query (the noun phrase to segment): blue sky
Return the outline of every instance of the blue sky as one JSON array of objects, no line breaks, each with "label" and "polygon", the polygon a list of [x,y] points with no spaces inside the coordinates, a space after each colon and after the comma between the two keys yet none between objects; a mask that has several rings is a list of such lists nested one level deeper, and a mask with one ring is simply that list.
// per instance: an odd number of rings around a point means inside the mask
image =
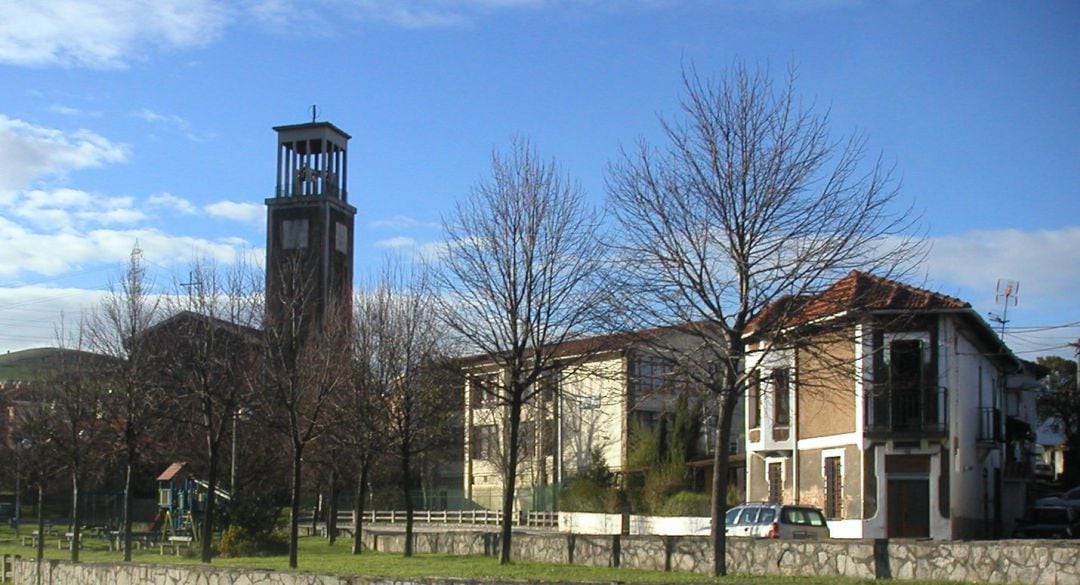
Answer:
[{"label": "blue sky", "polygon": [[528,137],[545,157],[555,158],[599,206],[604,200],[604,168],[622,145],[659,138],[657,116],[675,112],[681,68],[691,64],[704,76],[717,76],[736,59],[768,65],[778,76],[795,63],[798,94],[830,114],[834,136],[865,132],[869,152],[895,164],[904,195],[924,212],[934,248],[918,284],[961,297],[985,314],[994,309],[994,281],[1006,277],[1021,281],[1020,304],[1010,310],[1009,343],[1025,357],[1068,352],[1063,345],[1080,337],[1076,292],[1080,286],[1080,3],[933,2],[629,0],[172,0],[112,1],[0,0],[0,264],[0,351],[53,344],[57,318],[92,306],[137,239],[160,284],[167,285],[197,250],[227,260],[239,249],[262,250],[265,198],[273,194],[275,125],[305,122],[309,105],[318,103],[322,117],[350,133],[350,191],[357,213],[357,273],[371,271],[387,253],[418,253],[441,242],[440,217],[488,171],[490,153],[517,136]]}]

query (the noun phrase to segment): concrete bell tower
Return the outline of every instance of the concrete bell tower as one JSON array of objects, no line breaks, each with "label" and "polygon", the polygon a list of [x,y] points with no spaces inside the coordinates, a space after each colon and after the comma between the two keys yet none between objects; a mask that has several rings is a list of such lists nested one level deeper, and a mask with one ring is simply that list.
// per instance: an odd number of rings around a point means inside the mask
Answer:
[{"label": "concrete bell tower", "polygon": [[355,208],[348,203],[347,176],[347,142],[351,137],[331,123],[313,121],[309,123],[274,127],[278,137],[276,190],[274,197],[264,200],[267,206],[266,309],[267,326],[281,325],[288,321],[308,332],[314,327],[322,330],[334,316],[348,315],[351,307]]}]

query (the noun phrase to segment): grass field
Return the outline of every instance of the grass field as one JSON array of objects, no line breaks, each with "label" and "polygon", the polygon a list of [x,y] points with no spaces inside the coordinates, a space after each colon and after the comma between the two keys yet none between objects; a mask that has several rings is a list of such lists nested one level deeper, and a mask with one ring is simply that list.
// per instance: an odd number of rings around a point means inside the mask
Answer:
[{"label": "grass field", "polygon": [[[568,583],[581,582],[604,583],[738,583],[743,584],[772,583],[853,585],[876,583],[871,580],[734,576],[718,580],[692,573],[648,571],[562,565],[517,561],[505,566],[499,565],[496,558],[479,556],[419,555],[409,558],[394,554],[366,552],[358,556],[351,555],[348,541],[340,541],[332,547],[320,537],[306,537],[300,539],[299,556],[299,570],[310,573],[344,575],[372,575],[405,578],[432,576],[445,576]],[[211,566],[288,571],[286,555],[269,557],[215,558]],[[120,562],[122,553],[107,550],[106,540],[96,537],[87,537],[79,558],[84,562]],[[199,564],[195,550],[187,556],[162,555],[156,549],[133,551],[133,562],[141,563]],[[20,540],[12,529],[4,525],[0,530],[0,554],[15,554],[33,558],[36,549],[20,545]],[[56,538],[52,536],[45,541],[45,557],[49,559],[70,559],[70,550],[58,550]],[[915,581],[894,581],[912,585],[942,585],[943,582]],[[34,527],[24,526],[21,534],[30,534]]]}]

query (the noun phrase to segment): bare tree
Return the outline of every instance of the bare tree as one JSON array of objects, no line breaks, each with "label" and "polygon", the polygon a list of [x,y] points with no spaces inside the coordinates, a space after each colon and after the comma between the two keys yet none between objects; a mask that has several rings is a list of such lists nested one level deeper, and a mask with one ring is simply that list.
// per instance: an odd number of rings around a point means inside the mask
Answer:
[{"label": "bare tree", "polygon": [[390,261],[375,289],[357,297],[357,328],[364,332],[357,336],[367,342],[366,356],[370,361],[367,367],[376,392],[377,418],[384,422],[388,439],[397,459],[401,493],[406,511],[405,556],[412,556],[413,511],[415,507],[413,491],[417,484],[417,461],[424,454],[441,445],[449,435],[448,398],[460,390],[453,387],[455,380],[446,374],[450,369],[444,352],[445,334],[435,310],[434,296],[429,273],[416,267],[409,269]]},{"label": "bare tree", "polygon": [[201,562],[210,562],[220,482],[221,448],[239,411],[251,401],[252,376],[259,356],[260,337],[253,321],[257,315],[254,304],[252,273],[241,259],[226,269],[219,268],[211,259],[197,258],[192,262],[187,281],[167,300],[167,307],[172,316],[153,327],[142,336],[143,342],[169,351],[157,351],[154,374],[167,389],[170,419],[193,428],[201,435],[205,453],[207,490],[204,513],[200,527]]},{"label": "bare tree", "polygon": [[597,235],[601,224],[598,215],[586,207],[580,188],[562,175],[555,163],[544,163],[526,140],[515,140],[507,154],[493,154],[491,179],[476,186],[443,224],[450,243],[438,274],[443,314],[449,329],[461,336],[466,347],[481,354],[502,372],[498,382],[485,389],[506,410],[509,461],[504,474],[503,488],[500,563],[509,563],[522,408],[539,392],[538,379],[565,365],[556,360],[555,346],[584,335],[594,323],[592,311],[600,304],[600,289],[596,286],[604,252]]},{"label": "bare tree", "polygon": [[45,528],[44,511],[44,495],[46,487],[58,473],[62,473],[64,466],[64,458],[58,446],[57,437],[60,431],[57,424],[55,409],[45,392],[37,391],[30,402],[22,404],[16,412],[12,430],[17,469],[21,479],[36,489],[36,545],[35,556],[37,563],[37,573],[41,575],[44,552]]},{"label": "bare tree", "polygon": [[106,391],[98,371],[107,363],[107,358],[83,351],[85,327],[81,321],[72,340],[74,347],[65,347],[69,342],[61,329],[60,336],[60,348],[54,362],[49,364],[49,377],[45,384],[52,409],[51,421],[53,444],[58,463],[62,464],[70,476],[72,505],[71,522],[72,539],[71,560],[78,563],[80,547],[73,544],[81,541],[82,509],[80,498],[83,484],[90,472],[102,461],[109,430],[98,417]]},{"label": "bare tree", "polygon": [[378,415],[376,400],[379,391],[373,370],[373,341],[370,328],[362,325],[361,311],[366,304],[356,299],[353,306],[354,316],[353,335],[349,377],[342,392],[335,397],[334,420],[327,438],[333,445],[333,450],[343,453],[342,465],[351,465],[352,469],[342,475],[354,481],[352,508],[354,520],[351,554],[362,554],[363,514],[371,472],[387,442],[385,438],[385,424]]},{"label": "bare tree", "polygon": [[87,332],[88,345],[95,352],[109,357],[108,366],[103,373],[110,392],[104,402],[108,419],[119,426],[125,469],[125,484],[123,500],[123,535],[124,561],[131,562],[131,504],[133,477],[150,426],[154,423],[160,395],[152,383],[148,372],[154,360],[153,348],[138,342],[142,335],[158,318],[159,300],[151,293],[151,283],[147,277],[140,250],[136,247],[132,251],[129,261],[119,281],[111,284],[99,310],[89,317]]},{"label": "bare tree", "polygon": [[282,434],[288,442],[292,459],[290,515],[289,567],[297,568],[298,523],[301,496],[303,456],[305,448],[323,434],[331,420],[326,411],[332,406],[335,395],[345,387],[348,377],[349,313],[347,303],[337,303],[331,300],[327,306],[321,307],[311,272],[301,256],[282,258],[283,268],[277,273],[282,282],[275,283],[276,293],[267,297],[266,320],[263,331],[262,356],[262,391],[256,394],[260,401],[254,413],[269,428]]},{"label": "bare tree", "polygon": [[[681,353],[683,374],[715,396],[717,416],[716,445],[727,445],[732,431],[732,416],[746,385],[747,331],[752,319],[769,306],[775,311],[768,324],[785,324],[784,312],[799,303],[776,303],[783,298],[798,299],[817,292],[854,268],[894,276],[921,257],[920,241],[911,235],[917,223],[908,206],[901,205],[895,181],[879,160],[865,164],[865,139],[857,135],[838,142],[829,137],[829,117],[804,106],[793,91],[794,71],[781,87],[774,86],[767,71],[738,63],[720,80],[702,80],[693,69],[684,73],[680,117],[661,120],[665,145],[656,149],[642,140],[635,151],[627,151],[609,168],[608,191],[621,232],[612,245],[621,262],[620,276],[611,290],[622,292],[619,305],[634,327],[677,323],[698,341],[698,350]],[[728,473],[726,450],[718,447],[714,452],[712,510],[715,576],[726,574],[724,527]],[[764,360],[771,348],[766,347],[754,356]]]}]

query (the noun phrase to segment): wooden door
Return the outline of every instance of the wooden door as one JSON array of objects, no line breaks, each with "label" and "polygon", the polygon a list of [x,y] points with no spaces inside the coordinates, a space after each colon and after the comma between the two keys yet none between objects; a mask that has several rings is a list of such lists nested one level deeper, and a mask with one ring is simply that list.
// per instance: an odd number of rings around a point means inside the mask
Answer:
[{"label": "wooden door", "polygon": [[887,537],[892,538],[930,538],[930,488],[928,479],[887,479],[887,504],[888,508],[887,529]]}]

